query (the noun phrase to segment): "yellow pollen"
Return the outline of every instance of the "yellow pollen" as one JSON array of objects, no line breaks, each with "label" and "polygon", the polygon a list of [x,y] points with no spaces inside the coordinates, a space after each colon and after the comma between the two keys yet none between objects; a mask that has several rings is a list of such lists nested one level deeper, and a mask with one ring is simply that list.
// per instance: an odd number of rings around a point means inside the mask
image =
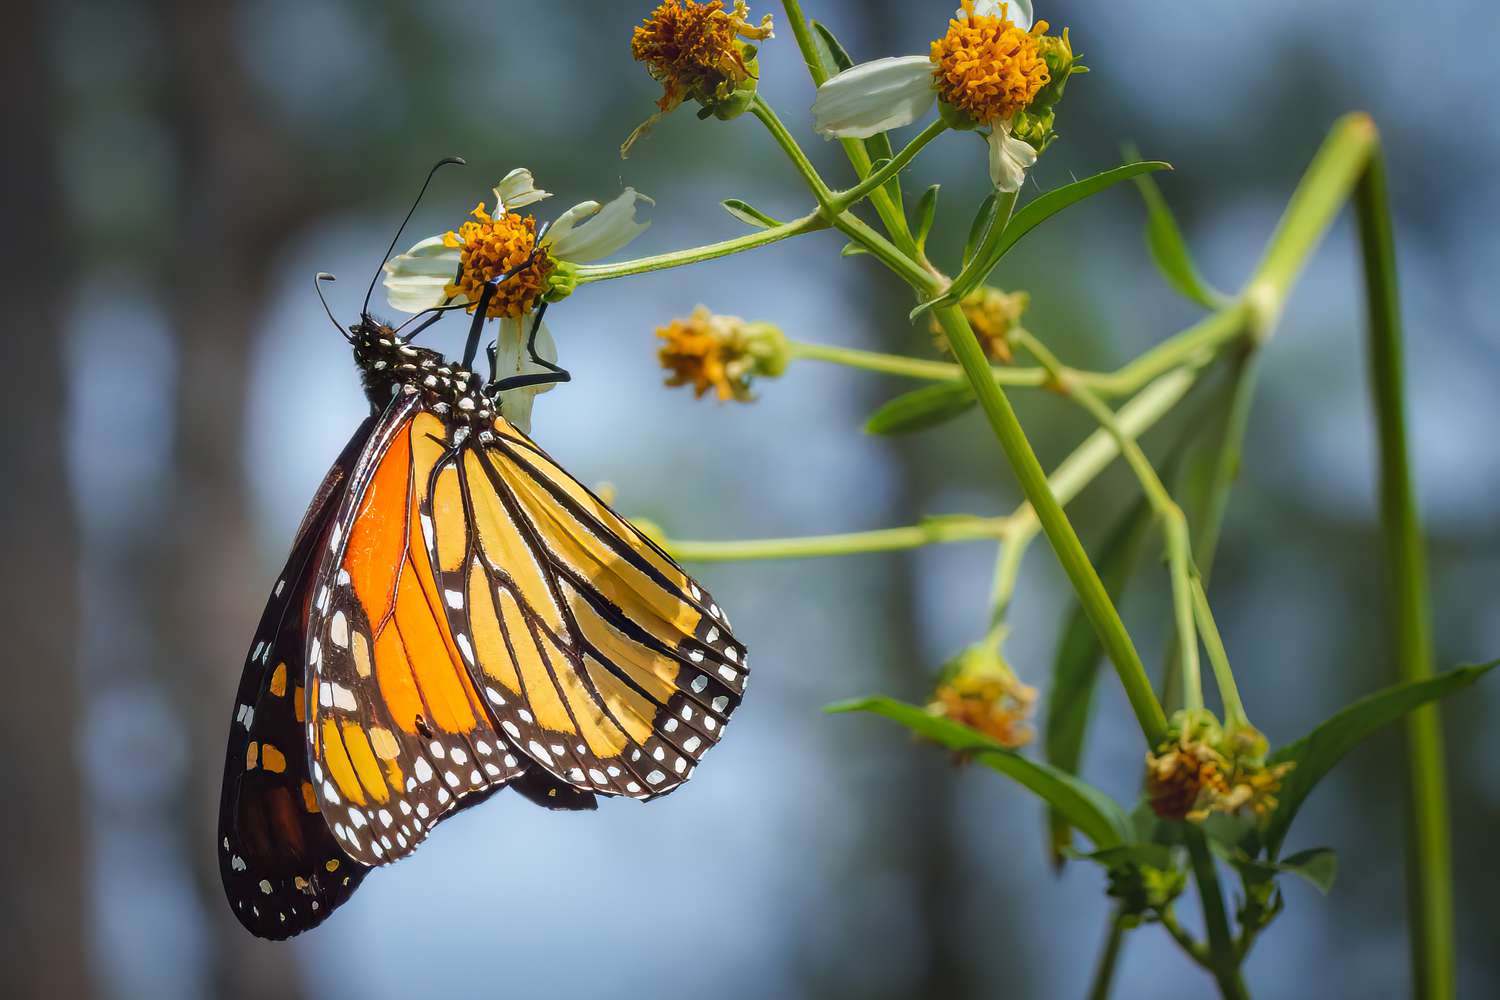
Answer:
[{"label": "yellow pollen", "polygon": [[732,400],[750,402],[749,376],[754,362],[747,356],[745,346],[731,318],[714,315],[705,306],[698,306],[689,318],[672,320],[667,326],[657,328],[656,335],[664,341],[657,352],[661,367],[672,373],[666,381],[667,386],[692,385],[696,398],[702,398],[711,388],[721,402]]},{"label": "yellow pollen", "polygon": [[741,49],[740,38],[759,40],[772,36],[771,16],[767,15],[757,27],[748,21],[749,10],[744,0],[737,0],[731,11],[725,11],[723,0],[699,3],[688,0],[665,0],[632,32],[631,51],[634,59],[645,64],[651,76],[663,84],[664,93],[657,103],[660,110],[667,113],[689,98],[705,102],[725,99],[752,76]]},{"label": "yellow pollen", "polygon": [[1041,54],[1038,39],[1050,27],[1046,21],[1037,21],[1029,33],[1019,28],[1008,17],[1008,5],[1002,3],[999,16],[976,15],[973,10],[973,0],[962,0],[963,16],[951,19],[947,33],[931,45],[930,57],[934,67],[935,87],[942,100],[982,124],[1002,120],[1027,107],[1051,78]]},{"label": "yellow pollen", "polygon": [[[465,297],[470,314],[476,309],[487,282],[525,264],[536,245],[536,223],[534,218],[513,213],[492,217],[481,203],[472,213],[472,220],[444,236],[444,245],[460,250],[461,267],[457,279],[444,288],[448,297]],[[497,286],[487,308],[487,317],[516,318],[530,311],[546,289],[546,280],[555,263],[544,247],[526,267]]]}]

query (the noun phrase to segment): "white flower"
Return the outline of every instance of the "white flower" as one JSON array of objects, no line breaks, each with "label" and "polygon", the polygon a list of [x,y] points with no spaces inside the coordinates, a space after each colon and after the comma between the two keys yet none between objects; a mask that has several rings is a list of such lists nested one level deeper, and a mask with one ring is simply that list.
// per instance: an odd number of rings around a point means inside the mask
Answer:
[{"label": "white flower", "polygon": [[[884,57],[851,67],[826,81],[818,90],[812,109],[816,131],[828,138],[863,138],[913,123],[929,111],[939,97],[933,59],[927,56]],[[1027,169],[1035,162],[1036,153],[1029,145],[1010,136],[1010,118],[989,120],[990,172],[995,188],[1007,192],[1019,190]],[[1016,27],[1026,32],[1034,24],[1030,0],[974,0],[971,11],[975,17],[1008,17]],[[966,21],[969,11],[960,8],[954,18]]]},{"label": "white flower", "polygon": [[[507,258],[513,262],[533,245],[531,222],[516,213],[551,196],[536,186],[531,171],[522,168],[511,171],[494,187],[494,211],[475,210],[473,220],[454,232],[425,238],[384,264],[388,300],[393,309],[410,313],[477,302],[486,281],[496,277]],[[531,360],[525,348],[536,306],[546,291],[545,277],[558,263],[583,264],[618,252],[649,226],[636,218],[637,207],[652,201],[628,187],[619,196],[604,204],[589,200],[567,209],[536,242],[537,262],[496,288],[488,315],[498,318],[496,377],[546,371]],[[534,396],[551,388],[551,383],[501,393],[502,413],[524,431],[528,430]],[[558,354],[550,333],[543,324],[535,341],[538,355],[554,363]],[[464,274],[465,260],[474,273]]]}]

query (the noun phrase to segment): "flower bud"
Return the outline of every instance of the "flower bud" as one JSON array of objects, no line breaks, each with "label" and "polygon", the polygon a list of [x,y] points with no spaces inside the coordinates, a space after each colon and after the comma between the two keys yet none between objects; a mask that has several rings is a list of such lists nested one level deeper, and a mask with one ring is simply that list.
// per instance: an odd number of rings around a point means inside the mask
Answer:
[{"label": "flower bud", "polygon": [[927,709],[930,714],[944,717],[973,729],[1010,748],[1017,748],[1030,742],[1033,735],[1029,720],[1036,698],[1036,690],[1020,681],[1001,655],[996,642],[987,641],[968,648],[945,665]]}]

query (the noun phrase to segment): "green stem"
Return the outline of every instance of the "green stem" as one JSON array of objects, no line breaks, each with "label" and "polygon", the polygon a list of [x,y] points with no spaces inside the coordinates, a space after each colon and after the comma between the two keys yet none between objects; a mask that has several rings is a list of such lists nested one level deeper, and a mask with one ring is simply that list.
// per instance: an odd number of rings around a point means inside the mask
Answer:
[{"label": "green stem", "polygon": [[1104,948],[1099,960],[1088,995],[1091,1000],[1107,1000],[1110,994],[1118,960],[1127,928],[1125,914],[1118,910],[1112,917]]},{"label": "green stem", "polygon": [[1174,911],[1169,906],[1158,912],[1158,921],[1174,940],[1195,963],[1211,971],[1212,967],[1206,947],[1191,936],[1177,921]]},{"label": "green stem", "polygon": [[[820,86],[830,77],[821,61],[809,22],[803,14],[799,0],[783,0],[783,7],[792,33],[815,86]],[[886,230],[908,256],[919,259],[919,254],[903,213],[883,186],[870,191],[869,198]],[[859,178],[863,179],[871,175],[872,161],[864,141],[859,139],[841,139],[841,144],[850,163]]]},{"label": "green stem", "polygon": [[[1431,677],[1435,670],[1425,554],[1414,490],[1407,433],[1401,321],[1393,235],[1383,159],[1377,148],[1359,182],[1356,203],[1368,305],[1372,389],[1379,431],[1380,493],[1393,610],[1392,629],[1399,677],[1407,683]],[[1410,914],[1415,995],[1423,1000],[1449,1000],[1457,993],[1449,825],[1441,721],[1436,705],[1413,710],[1406,720],[1410,836],[1407,845]],[[1363,121],[1373,135],[1373,123]]]},{"label": "green stem", "polygon": [[[788,341],[788,350],[793,359],[817,360],[863,370],[932,381],[954,381],[963,378],[963,370],[957,364],[799,341]],[[1046,381],[1048,376],[1043,370],[1035,368],[992,367],[992,375],[999,384],[1026,387],[1042,386]]]},{"label": "green stem", "polygon": [[608,264],[577,266],[576,274],[579,285],[630,276],[703,262],[766,246],[788,238],[829,228],[829,224],[818,211],[781,225],[712,244]]},{"label": "green stem", "polygon": [[835,216],[847,206],[834,207],[832,193],[812,163],[771,107],[757,93],[749,109],[765,126],[770,134],[802,176],[820,206],[831,216]]},{"label": "green stem", "polygon": [[1222,638],[1212,614],[1201,577],[1194,576],[1192,589],[1193,605],[1198,625],[1224,706],[1226,726],[1231,729],[1246,727],[1250,725],[1232,673]]},{"label": "green stem", "polygon": [[844,211],[900,173],[925,146],[948,129],[947,124],[939,117],[930,124],[878,170],[874,170],[858,184],[847,190],[834,193],[833,201],[836,211]]},{"label": "green stem", "polygon": [[1114,665],[1148,743],[1154,747],[1166,737],[1166,720],[1133,642],[1074,529],[1049,486],[1045,474],[1003,390],[993,381],[985,355],[960,308],[946,304],[933,310],[973,388],[989,423],[1037,516],[1046,535],[1100,638],[1101,644]]},{"label": "green stem", "polygon": [[1239,474],[1248,419],[1258,379],[1260,352],[1251,346],[1237,360],[1233,367],[1231,399],[1218,445],[1213,472],[1200,509],[1194,548],[1197,571],[1206,583],[1210,576],[1232,487]]},{"label": "green stem", "polygon": [[737,541],[701,541],[671,540],[665,545],[675,557],[683,561],[704,562],[749,561],[839,556],[913,549],[930,544],[996,539],[1002,536],[1009,519],[956,515],[934,518],[914,526],[821,536]]},{"label": "green stem", "polygon": [[897,247],[867,224],[846,211],[835,218],[834,226],[864,247],[871,254],[879,259],[921,293],[930,296],[939,294],[944,288],[944,281],[921,265],[910,255]]},{"label": "green stem", "polygon": [[1238,950],[1232,936],[1214,861],[1203,831],[1189,823],[1184,832],[1194,871],[1209,940],[1208,953],[1209,965],[1225,1000],[1249,1000],[1249,994],[1240,972]]}]

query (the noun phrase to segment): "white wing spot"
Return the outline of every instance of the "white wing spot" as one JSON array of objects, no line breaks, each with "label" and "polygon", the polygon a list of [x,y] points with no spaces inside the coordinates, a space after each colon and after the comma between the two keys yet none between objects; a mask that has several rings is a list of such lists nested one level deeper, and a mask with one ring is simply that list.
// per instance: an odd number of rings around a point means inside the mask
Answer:
[{"label": "white wing spot", "polygon": [[718,671],[721,677],[731,682],[735,681],[738,675],[736,673],[733,669],[727,666],[720,666]]},{"label": "white wing spot", "polygon": [[590,768],[588,773],[590,778],[597,784],[602,784],[606,783],[607,779],[605,774],[596,768]]},{"label": "white wing spot", "polygon": [[725,657],[732,663],[738,662],[738,653],[736,649],[732,647],[727,647],[725,650]]},{"label": "white wing spot", "polygon": [[687,740],[683,744],[683,749],[690,753],[696,752],[701,744],[701,738],[695,735]]},{"label": "white wing spot", "polygon": [[663,731],[670,733],[675,731],[678,727],[678,720],[674,718],[667,720],[663,727]]},{"label": "white wing spot", "polygon": [[688,654],[690,660],[695,663],[701,662],[704,658],[704,654],[701,650],[693,649]]},{"label": "white wing spot", "polygon": [[418,757],[415,762],[414,767],[415,773],[419,782],[424,783],[428,782],[433,777],[433,771],[430,765],[425,758]]},{"label": "white wing spot", "polygon": [[430,744],[430,751],[434,757],[440,760],[444,759],[446,751],[442,744],[438,740],[433,740]]},{"label": "white wing spot", "polygon": [[474,655],[468,637],[462,633],[455,634],[455,642],[459,647],[466,661],[470,666],[474,665]]},{"label": "white wing spot", "polygon": [[340,610],[334,614],[330,624],[330,636],[335,645],[341,648],[347,648],[349,640],[348,621],[344,612]]},{"label": "white wing spot", "polygon": [[531,712],[523,708],[518,711],[518,717],[525,723],[529,725],[534,723],[534,717]]},{"label": "white wing spot", "polygon": [[463,606],[463,596],[462,592],[457,590],[448,589],[444,591],[446,603],[453,609],[461,609]]},{"label": "white wing spot", "polygon": [[488,756],[492,751],[492,747],[483,739],[476,741],[475,748],[482,755]]},{"label": "white wing spot", "polygon": [[707,676],[700,674],[691,682],[691,690],[695,693],[702,693],[706,688],[708,681]]},{"label": "white wing spot", "polygon": [[666,776],[664,772],[658,769],[653,769],[646,777],[647,782],[654,785],[662,782]]},{"label": "white wing spot", "polygon": [[552,758],[545,747],[535,740],[531,740],[528,745],[528,749],[544,764],[552,764]]},{"label": "white wing spot", "polygon": [[454,747],[451,752],[451,758],[454,763],[461,766],[468,762],[467,754],[460,747]]},{"label": "white wing spot", "polygon": [[388,828],[392,825],[394,819],[391,813],[385,809],[380,809],[377,815],[382,825]]},{"label": "white wing spot", "polygon": [[728,704],[728,696],[718,696],[713,699],[711,703],[713,710],[721,714],[725,712]]},{"label": "white wing spot", "polygon": [[521,735],[519,728],[511,720],[506,720],[501,724],[506,733],[515,738],[519,739]]},{"label": "white wing spot", "polygon": [[715,642],[719,639],[720,635],[719,631],[717,627],[711,627],[705,637],[705,642],[711,644]]},{"label": "white wing spot", "polygon": [[449,771],[444,773],[444,781],[451,787],[456,788],[460,782],[458,775],[451,771]]},{"label": "white wing spot", "polygon": [[705,725],[705,729],[711,732],[717,728],[718,724],[717,720],[710,716],[706,716],[704,721]]},{"label": "white wing spot", "polygon": [[497,690],[492,687],[485,687],[486,697],[494,704],[498,706],[503,706],[507,703]]}]

